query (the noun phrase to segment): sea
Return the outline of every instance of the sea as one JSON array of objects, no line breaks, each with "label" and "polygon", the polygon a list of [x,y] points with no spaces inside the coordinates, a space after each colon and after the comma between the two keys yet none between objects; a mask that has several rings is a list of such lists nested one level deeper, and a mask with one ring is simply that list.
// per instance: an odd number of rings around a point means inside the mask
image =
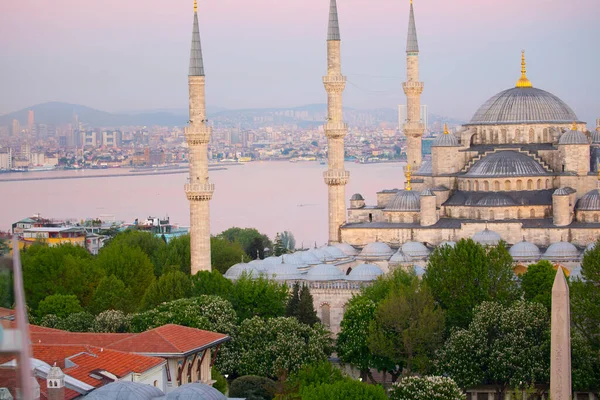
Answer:
[{"label": "sea", "polygon": [[[189,226],[189,206],[183,189],[188,177],[187,173],[140,175],[123,168],[104,170],[63,170],[0,174],[0,231],[10,231],[13,222],[37,214],[46,218],[77,221],[93,218],[130,222],[151,217],[169,217],[171,222],[183,226]],[[231,227],[253,227],[273,238],[277,232],[288,231],[293,233],[298,246],[325,245],[328,235],[327,187],[322,179],[326,166],[313,161],[294,162],[284,161],[256,161],[210,171],[210,180],[216,187],[210,206],[211,218],[211,233],[216,234]],[[346,188],[347,204],[354,193],[361,193],[368,204],[376,204],[376,192],[384,189],[403,188],[405,180],[403,174],[404,163],[382,163],[362,164],[347,162],[345,167],[350,173],[350,180]],[[38,180],[13,181],[21,179],[41,178]]]}]

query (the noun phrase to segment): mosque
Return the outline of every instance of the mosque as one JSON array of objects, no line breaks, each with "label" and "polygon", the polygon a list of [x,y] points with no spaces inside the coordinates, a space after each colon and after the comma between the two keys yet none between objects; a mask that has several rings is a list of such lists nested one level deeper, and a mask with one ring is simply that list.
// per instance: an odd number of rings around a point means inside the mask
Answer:
[{"label": "mosque", "polygon": [[[469,238],[484,245],[493,246],[504,240],[515,262],[515,273],[525,273],[528,264],[544,259],[567,268],[573,275],[578,273],[583,252],[593,246],[600,233],[600,120],[594,132],[590,132],[570,107],[556,96],[533,86],[526,73],[525,53],[521,59],[521,75],[514,86],[493,96],[477,110],[470,122],[456,132],[445,131],[433,142],[431,161],[422,159],[422,136],[425,128],[420,119],[420,97],[425,85],[419,79],[419,50],[413,5],[411,0],[406,52],[407,62],[407,78],[403,85],[407,100],[407,119],[403,128],[407,143],[406,183],[404,189],[382,189],[370,206],[358,192],[350,198],[350,207],[346,208],[345,187],[351,176],[344,168],[344,140],[348,126],[343,122],[342,95],[346,81],[341,71],[341,43],[336,0],[330,0],[330,8],[327,41],[327,75],[322,78],[328,98],[328,118],[324,128],[328,143],[328,167],[323,176],[328,189],[329,224],[329,246],[235,265],[224,275],[234,281],[244,273],[263,275],[287,283],[302,282],[310,287],[318,315],[334,334],[338,333],[346,302],[364,286],[394,268],[413,266],[419,275],[424,273],[429,255],[436,246],[452,245],[460,239]],[[192,273],[210,267],[208,204],[215,186],[208,183],[206,152],[210,131],[205,122],[204,73],[196,18],[190,66],[190,126],[185,132],[191,147],[190,184],[186,185],[186,193],[191,203]]]}]

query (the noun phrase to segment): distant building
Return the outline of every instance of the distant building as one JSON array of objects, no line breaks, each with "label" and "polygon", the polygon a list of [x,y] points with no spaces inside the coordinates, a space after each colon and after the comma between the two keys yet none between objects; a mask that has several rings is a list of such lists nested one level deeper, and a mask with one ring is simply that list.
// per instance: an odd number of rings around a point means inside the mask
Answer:
[{"label": "distant building", "polygon": [[33,110],[29,110],[28,113],[28,132],[29,134],[33,134],[35,129],[35,125],[34,112]]},{"label": "distant building", "polygon": [[19,134],[21,130],[19,121],[17,119],[13,119],[12,124],[11,130],[11,134],[13,137],[19,135]]},{"label": "distant building", "polygon": [[103,131],[102,134],[102,146],[105,147],[114,147],[116,148],[121,147],[122,141],[122,132],[118,131]]},{"label": "distant building", "polygon": [[6,149],[0,149],[0,170],[8,170],[12,169],[12,150],[13,149],[10,148]]},{"label": "distant building", "polygon": [[39,241],[50,246],[57,246],[63,244],[71,244],[76,246],[85,247],[86,233],[84,228],[78,227],[63,226],[61,227],[40,227],[24,229],[20,238],[24,247]]},{"label": "distant building", "polygon": [[83,148],[87,147],[97,147],[98,145],[98,136],[96,132],[94,131],[88,131],[86,132],[81,132],[82,140],[81,144]]}]

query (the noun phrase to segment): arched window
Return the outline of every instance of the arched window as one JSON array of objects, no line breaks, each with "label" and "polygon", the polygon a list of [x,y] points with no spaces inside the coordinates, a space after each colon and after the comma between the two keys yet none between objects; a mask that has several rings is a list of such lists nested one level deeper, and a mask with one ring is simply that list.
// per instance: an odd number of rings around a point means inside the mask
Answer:
[{"label": "arched window", "polygon": [[531,129],[529,131],[529,142],[532,143],[535,141],[534,135],[534,131],[535,130]]},{"label": "arched window", "polygon": [[495,191],[499,191],[500,189],[500,185],[499,181],[494,181],[494,189]]},{"label": "arched window", "polygon": [[330,305],[326,303],[321,305],[321,322],[327,327],[331,326],[330,325]]},{"label": "arched window", "polygon": [[474,189],[475,191],[479,191],[479,182],[476,180],[474,183]]},{"label": "arched window", "polygon": [[479,219],[481,219],[481,211],[479,210],[477,210],[476,214],[476,218]]},{"label": "arched window", "polygon": [[510,213],[509,209],[505,209],[504,214],[504,219],[510,219]]},{"label": "arched window", "polygon": [[548,179],[546,179],[545,186],[546,189],[550,189],[550,180]]},{"label": "arched window", "polygon": [[154,387],[158,387],[158,380],[154,380],[153,385]]},{"label": "arched window", "polygon": [[542,189],[542,181],[543,180],[539,179],[537,181],[537,187],[538,191],[540,189]]},{"label": "arched window", "polygon": [[523,182],[521,180],[517,180],[517,190],[522,190],[523,188]]},{"label": "arched window", "polygon": [[522,218],[522,213],[521,209],[518,209],[517,214],[517,218],[520,219]]},{"label": "arched window", "polygon": [[416,215],[413,215],[413,223],[417,223],[419,222],[419,218],[418,214],[414,214]]},{"label": "arched window", "polygon": [[489,183],[486,179],[483,184],[484,184],[484,189],[485,191],[489,191]]},{"label": "arched window", "polygon": [[450,216],[452,215],[451,208],[447,208],[446,210],[446,214],[448,217],[452,217]]},{"label": "arched window", "polygon": [[550,142],[551,142],[549,138],[548,131],[548,130],[546,127],[543,131],[543,141],[547,143]]},{"label": "arched window", "polygon": [[527,189],[529,190],[533,190],[533,180],[529,179],[527,182]]},{"label": "arched window", "polygon": [[530,218],[535,218],[535,211],[536,210],[532,209],[530,211]]},{"label": "arched window", "polygon": [[468,187],[468,191],[471,191],[472,189],[472,185],[471,181],[468,181],[467,183]]},{"label": "arched window", "polygon": [[586,218],[585,214],[581,213],[583,214],[580,214],[580,221],[582,222],[586,222]]},{"label": "arched window", "polygon": [[518,128],[515,132],[514,142],[518,142],[517,143],[522,141],[521,138],[520,130]]},{"label": "arched window", "polygon": [[494,220],[495,219],[494,216],[494,212],[495,211],[491,210],[489,212],[489,218],[490,220]]},{"label": "arched window", "polygon": [[595,214],[593,218],[594,218],[594,222],[597,223],[599,222],[599,215],[597,214]]},{"label": "arched window", "polygon": [[510,191],[511,189],[511,184],[510,180],[506,180],[504,183],[504,190],[506,191]]}]

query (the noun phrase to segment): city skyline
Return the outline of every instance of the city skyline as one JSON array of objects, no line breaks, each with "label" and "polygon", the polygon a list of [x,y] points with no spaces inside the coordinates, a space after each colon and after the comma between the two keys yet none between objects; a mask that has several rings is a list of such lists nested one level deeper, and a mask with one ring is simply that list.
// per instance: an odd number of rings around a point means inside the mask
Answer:
[{"label": "city skyline", "polygon": [[[0,65],[0,81],[7,94],[0,101],[0,115],[47,101],[67,101],[113,112],[185,107],[185,87],[180,60],[188,58],[189,33],[182,22],[192,6],[191,1],[177,1],[168,8],[156,0],[121,2],[110,0],[98,4],[59,0],[50,5],[27,1],[0,4],[3,55],[13,62]],[[519,75],[519,58],[522,47],[527,50],[528,74],[534,86],[554,93],[571,105],[580,118],[593,127],[600,98],[600,85],[593,73],[599,57],[593,50],[600,32],[592,17],[600,8],[594,0],[579,0],[568,4],[556,1],[532,0],[525,9],[517,0],[505,1],[501,7],[465,0],[447,4],[439,0],[424,2],[417,0],[415,6],[421,51],[423,81],[427,83],[422,99],[432,112],[468,120],[480,104],[499,91],[513,86]],[[206,95],[214,106],[230,108],[288,107],[312,103],[323,103],[326,96],[320,81],[325,72],[321,61],[326,49],[324,39],[328,1],[273,3],[267,0],[259,0],[252,6],[236,4],[229,0],[219,2],[201,1],[199,15],[208,72],[212,78]],[[396,107],[404,101],[401,83],[405,74],[403,58],[408,17],[406,2],[385,0],[369,6],[362,0],[349,0],[338,3],[343,37],[343,60],[348,81],[345,104],[355,108]],[[567,21],[577,21],[581,28],[569,30]]]}]

